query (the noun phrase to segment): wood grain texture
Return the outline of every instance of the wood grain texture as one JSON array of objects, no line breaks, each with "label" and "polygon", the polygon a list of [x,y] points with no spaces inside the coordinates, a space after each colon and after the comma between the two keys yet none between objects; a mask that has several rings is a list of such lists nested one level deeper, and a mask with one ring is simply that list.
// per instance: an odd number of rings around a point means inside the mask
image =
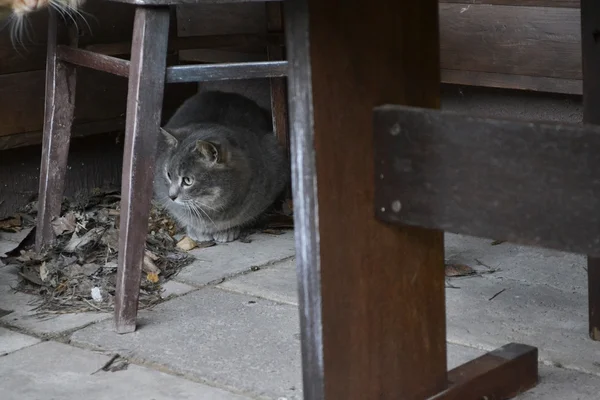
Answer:
[{"label": "wood grain texture", "polygon": [[534,76],[471,71],[445,69],[441,71],[442,77],[442,82],[450,84],[509,89],[519,89],[539,92],[569,94],[581,95],[583,92],[583,85],[582,80],[576,79],[569,79],[553,78]]},{"label": "wood grain texture", "polygon": [[114,320],[116,332],[121,334],[135,331],[141,276],[154,174],[154,167],[160,127],[166,71],[166,64],[170,11],[168,7],[139,7],[136,11],[132,44],[132,54],[130,66],[121,195],[121,208],[119,234],[119,248]]},{"label": "wood grain texture", "polygon": [[52,244],[55,238],[51,222],[55,218],[59,217],[63,197],[68,156],[71,136],[71,129],[74,117],[76,86],[76,68],[72,65],[63,62],[57,57],[58,44],[62,42],[72,46],[77,46],[77,33],[74,26],[68,26],[68,33],[64,32],[67,28],[59,22],[59,13],[52,9],[48,26],[48,41],[45,100],[44,127],[40,172],[38,207],[37,211],[35,248],[39,252],[44,246]]},{"label": "wood grain texture", "polygon": [[[299,259],[298,263],[304,334],[305,376],[315,377],[316,382],[309,384],[309,398],[338,400],[391,399],[421,400],[443,389],[446,384],[446,346],[442,233],[416,228],[394,228],[374,220],[372,108],[386,102],[438,108],[440,100],[438,21],[438,5],[436,0],[407,1],[385,0],[374,2],[347,0],[342,8],[336,0],[308,0],[308,8],[304,9],[301,0],[286,1],[286,23],[294,26],[288,29],[288,57],[290,61],[290,109],[292,120],[292,154],[294,169],[294,205]],[[323,364],[319,364],[320,331],[314,305],[321,298]],[[318,206],[307,202],[315,190],[316,178]],[[316,211],[319,219],[311,225],[308,220]],[[308,22],[308,31],[301,31],[303,17]]]},{"label": "wood grain texture", "polygon": [[441,56],[442,69],[500,74],[506,74],[577,80],[581,79],[581,43],[580,13],[578,9],[542,7],[473,5],[466,4],[440,4]]},{"label": "wood grain texture", "polygon": [[531,346],[515,343],[511,343],[477,358],[449,371],[448,378],[450,384],[448,389],[441,393],[427,400],[450,400],[509,399],[517,396],[537,385],[538,381],[538,349]]},{"label": "wood grain texture", "polygon": [[503,5],[518,6],[527,6],[550,7],[556,7],[579,8],[580,4],[580,0],[440,0],[440,3],[450,3],[473,4]]},{"label": "wood grain texture", "polygon": [[526,122],[480,118],[444,112],[385,105],[376,111],[376,144],[378,172],[376,214],[382,220],[438,229],[456,233],[504,240],[527,245],[546,247],[576,253],[600,255],[600,182],[596,172],[600,170],[600,127],[562,124]]},{"label": "wood grain texture", "polygon": [[[582,39],[584,90],[583,98],[584,112],[583,118],[585,123],[599,125],[600,121],[600,3],[594,0],[581,0],[582,22]],[[592,340],[600,341],[600,258],[588,257],[588,276],[589,331],[589,335]]]}]

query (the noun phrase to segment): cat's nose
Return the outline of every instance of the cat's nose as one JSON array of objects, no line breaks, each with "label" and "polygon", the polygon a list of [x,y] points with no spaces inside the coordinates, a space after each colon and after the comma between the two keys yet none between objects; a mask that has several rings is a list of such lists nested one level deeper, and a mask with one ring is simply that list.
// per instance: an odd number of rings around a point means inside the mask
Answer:
[{"label": "cat's nose", "polygon": [[170,194],[169,197],[172,201],[175,201],[177,199],[178,195],[176,194]]}]

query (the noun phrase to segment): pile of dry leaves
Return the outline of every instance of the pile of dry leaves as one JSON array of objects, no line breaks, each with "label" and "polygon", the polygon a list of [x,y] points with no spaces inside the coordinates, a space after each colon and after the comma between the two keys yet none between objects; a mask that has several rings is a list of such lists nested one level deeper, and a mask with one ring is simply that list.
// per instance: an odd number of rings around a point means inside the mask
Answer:
[{"label": "pile of dry leaves", "polygon": [[[119,203],[120,199],[118,192],[105,192],[97,191],[86,197],[64,202],[61,217],[53,221],[52,226],[57,238],[55,245],[39,253],[33,251],[33,230],[16,250],[10,253],[4,263],[14,263],[21,266],[20,276],[24,279],[17,289],[42,295],[43,301],[38,311],[58,313],[90,311],[108,311],[112,310],[115,291],[118,250]],[[193,260],[192,256],[177,248],[175,239],[176,229],[174,222],[157,208],[153,206],[149,223],[143,270],[145,274],[141,282],[140,309],[161,301],[161,285],[182,268]],[[36,204],[32,203],[23,209],[21,214],[12,219],[15,226],[27,227],[35,222]]]},{"label": "pile of dry leaves", "polygon": [[[38,308],[38,313],[66,313],[90,311],[112,311],[115,292],[118,250],[120,196],[117,191],[103,191],[97,190],[89,195],[81,196],[71,201],[65,200],[62,207],[61,216],[53,221],[52,226],[57,238],[53,246],[39,253],[33,250],[34,228],[18,247],[9,253],[3,262],[20,265],[22,280],[17,290],[41,295],[43,300]],[[140,287],[140,308],[146,308],[162,301],[162,285],[194,259],[186,252],[194,248],[211,246],[216,243],[197,243],[178,233],[175,223],[160,208],[153,206],[149,220],[143,269],[144,273]],[[262,232],[273,234],[282,234],[283,230],[293,228],[291,202],[283,202],[281,207],[267,216]],[[17,216],[0,222],[0,229],[6,231],[16,231],[34,226],[37,204],[33,202],[24,208]]]}]

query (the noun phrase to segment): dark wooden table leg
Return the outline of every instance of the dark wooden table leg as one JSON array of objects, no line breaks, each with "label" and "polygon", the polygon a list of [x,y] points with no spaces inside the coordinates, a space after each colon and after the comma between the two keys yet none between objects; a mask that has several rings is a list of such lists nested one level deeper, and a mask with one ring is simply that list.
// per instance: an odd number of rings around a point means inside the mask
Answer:
[{"label": "dark wooden table leg", "polygon": [[138,7],[135,16],[128,94],[126,122],[126,132],[122,184],[118,269],[115,304],[115,324],[117,333],[127,333],[135,331],[141,274],[148,219],[152,195],[152,185],[163,98],[169,23],[169,7]]},{"label": "dark wooden table leg", "polygon": [[[594,124],[600,124],[600,3],[596,0],[581,0],[583,72],[583,95],[584,113],[583,118],[585,123]],[[589,257],[588,262],[589,326],[589,333],[591,338],[596,341],[600,341],[600,259]]]},{"label": "dark wooden table leg", "polygon": [[[52,242],[54,238],[54,234],[51,223],[53,218],[60,215],[61,206],[65,184],[65,179],[75,103],[76,68],[57,59],[56,54],[57,43],[63,39],[66,33],[56,10],[50,10],[49,19],[46,76],[45,108],[43,141],[40,174],[36,236],[36,250],[40,251],[43,246]],[[75,45],[77,40],[76,32],[71,29],[69,33],[69,41],[71,45]]]},{"label": "dark wooden table leg", "polygon": [[373,2],[350,0],[342,3],[332,0],[291,0],[285,2],[288,59],[291,63],[289,80],[294,201],[305,399],[350,400],[384,399],[422,400],[446,388],[446,348],[443,232],[414,228],[393,228],[374,218],[374,168],[372,115],[374,106],[392,103],[438,108],[440,86],[437,0],[384,0]]}]

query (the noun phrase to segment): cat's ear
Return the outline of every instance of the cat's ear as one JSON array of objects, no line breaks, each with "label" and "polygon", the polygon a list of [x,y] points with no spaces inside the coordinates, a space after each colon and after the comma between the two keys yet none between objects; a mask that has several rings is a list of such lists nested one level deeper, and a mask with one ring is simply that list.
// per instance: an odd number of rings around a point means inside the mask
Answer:
[{"label": "cat's ear", "polygon": [[197,140],[195,150],[210,163],[214,164],[222,162],[221,145],[202,140]]},{"label": "cat's ear", "polygon": [[178,146],[178,140],[171,133],[164,129],[165,128],[160,127],[160,131],[164,138],[168,146],[174,148]]}]

